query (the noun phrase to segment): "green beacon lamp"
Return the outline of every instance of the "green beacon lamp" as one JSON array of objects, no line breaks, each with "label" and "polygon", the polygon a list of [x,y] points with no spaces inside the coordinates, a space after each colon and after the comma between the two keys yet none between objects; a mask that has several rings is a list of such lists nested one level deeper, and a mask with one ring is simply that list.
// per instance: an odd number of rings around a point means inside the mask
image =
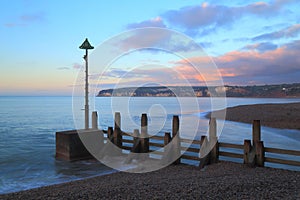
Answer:
[{"label": "green beacon lamp", "polygon": [[85,128],[86,130],[89,129],[89,110],[88,91],[88,50],[90,49],[94,49],[94,48],[89,42],[87,38],[86,38],[84,42],[83,42],[79,48],[81,49],[85,49],[86,51],[84,57],[83,57],[85,61],[86,66],[85,77],[85,110]]}]

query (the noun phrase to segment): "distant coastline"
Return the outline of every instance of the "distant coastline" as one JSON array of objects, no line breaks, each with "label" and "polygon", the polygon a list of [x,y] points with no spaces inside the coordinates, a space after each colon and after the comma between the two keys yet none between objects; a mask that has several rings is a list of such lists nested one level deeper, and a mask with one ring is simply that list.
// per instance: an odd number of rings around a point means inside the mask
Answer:
[{"label": "distant coastline", "polygon": [[226,97],[237,97],[270,98],[295,98],[300,97],[300,83],[294,83],[292,84],[286,84],[251,86],[231,86],[227,85],[223,86],[209,86],[211,87],[203,86],[194,86],[190,87],[186,86],[170,86],[138,87],[130,87],[124,88],[108,89],[99,91],[97,97],[122,97],[126,96],[141,97],[200,97],[206,97],[217,96],[221,93],[226,94]]}]

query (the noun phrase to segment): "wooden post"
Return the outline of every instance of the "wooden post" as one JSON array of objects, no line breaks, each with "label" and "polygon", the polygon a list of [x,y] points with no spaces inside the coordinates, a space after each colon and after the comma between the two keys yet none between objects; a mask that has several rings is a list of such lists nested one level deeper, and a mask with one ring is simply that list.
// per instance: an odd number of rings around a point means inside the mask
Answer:
[{"label": "wooden post", "polygon": [[179,131],[179,118],[176,114],[174,117],[173,115],[172,128],[172,138],[174,138],[176,136]]},{"label": "wooden post", "polygon": [[210,142],[213,146],[211,150],[209,162],[209,164],[213,163],[217,163],[219,160],[219,146],[217,138],[217,129],[216,118],[211,118],[209,124],[209,144]]},{"label": "wooden post", "polygon": [[92,114],[92,129],[98,129],[98,118],[97,111],[93,111]]},{"label": "wooden post", "polygon": [[113,127],[108,127],[107,134],[107,139],[112,142],[114,142],[113,131]]},{"label": "wooden post", "polygon": [[263,142],[261,140],[261,127],[260,120],[253,120],[252,133],[252,140],[255,156],[254,161],[256,165],[262,167],[264,166],[265,154]]},{"label": "wooden post", "polygon": [[210,164],[213,163],[217,163],[219,160],[219,144],[217,140],[216,142],[210,153]]},{"label": "wooden post", "polygon": [[141,146],[140,144],[139,131],[138,129],[134,129],[133,136],[133,146],[131,152],[136,153],[140,153],[140,146]]},{"label": "wooden post", "polygon": [[217,133],[216,129],[217,127],[216,122],[216,118],[210,118],[209,123],[209,139],[213,138],[213,140],[216,136],[216,131]]},{"label": "wooden post", "polygon": [[208,141],[206,136],[201,136],[200,146],[200,150],[201,154],[203,154],[206,156],[201,155],[201,157],[199,165],[200,169],[209,164],[216,163],[219,161],[219,145],[217,137],[217,129],[216,118],[211,118],[209,122],[209,139]]},{"label": "wooden post", "polygon": [[201,147],[201,146],[206,138],[206,136],[204,135],[201,136],[200,145],[200,149]]},{"label": "wooden post", "polygon": [[121,117],[120,112],[116,112],[115,115],[115,120],[114,118],[115,126],[114,124],[115,129],[118,129],[116,128],[121,129]]},{"label": "wooden post", "polygon": [[165,132],[164,139],[164,144],[165,146],[170,143],[171,139],[171,137],[170,132]]},{"label": "wooden post", "polygon": [[256,143],[255,150],[256,154],[255,152],[256,162],[257,166],[262,167],[264,167],[265,153],[264,148],[263,141],[260,141]]},{"label": "wooden post", "polygon": [[149,144],[148,129],[147,130],[148,126],[147,124],[148,124],[147,114],[143,113],[141,117],[141,153],[148,153],[149,151]]},{"label": "wooden post", "polygon": [[251,145],[251,141],[249,140],[244,140],[244,156],[243,154],[244,164],[246,164],[250,166],[250,167],[254,167],[255,165],[255,152]]},{"label": "wooden post", "polygon": [[251,148],[251,141],[249,140],[244,140],[244,147],[243,162],[244,164],[248,164],[250,163],[249,158],[249,156]]},{"label": "wooden post", "polygon": [[[172,127],[172,141],[176,136],[177,138],[176,142],[177,141],[175,145],[176,146],[175,148],[176,154],[174,155],[180,155],[181,153],[181,145],[180,141],[179,126],[179,119],[178,115],[174,115],[176,116],[173,116]],[[180,157],[172,164],[180,164],[181,160],[180,162]]]},{"label": "wooden post", "polygon": [[121,117],[119,112],[116,112],[115,115],[115,123],[113,136],[114,140],[114,144],[120,148],[122,148],[122,138],[121,127],[120,129],[121,125]]},{"label": "wooden post", "polygon": [[260,120],[253,120],[252,129],[252,145],[255,145],[255,143],[261,141],[261,129]]},{"label": "wooden post", "polygon": [[[206,156],[203,157],[203,155],[200,156],[203,158],[200,158],[199,167],[200,169],[204,168],[208,163],[209,165],[210,157],[210,152],[208,152]],[[200,145],[200,150],[201,152],[202,145],[207,145],[208,143],[207,136],[203,135],[201,136]],[[207,152],[203,152],[204,154]]]}]

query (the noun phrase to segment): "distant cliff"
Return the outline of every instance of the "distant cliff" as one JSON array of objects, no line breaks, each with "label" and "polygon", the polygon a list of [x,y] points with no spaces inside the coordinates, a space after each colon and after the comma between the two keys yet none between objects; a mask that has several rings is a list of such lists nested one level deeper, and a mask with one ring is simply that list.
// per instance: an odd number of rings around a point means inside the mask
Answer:
[{"label": "distant cliff", "polygon": [[256,86],[233,86],[215,87],[197,86],[193,86],[192,88],[184,86],[175,86],[165,87],[161,86],[153,87],[138,87],[140,88],[133,87],[112,89],[102,90],[98,93],[98,97],[123,96],[151,97],[173,97],[177,96],[184,97],[190,97],[194,96],[201,97],[206,97],[215,96],[219,93],[216,91],[225,91],[227,97],[267,97],[271,98],[288,97],[300,97],[300,83],[295,83],[293,84],[264,85]]}]

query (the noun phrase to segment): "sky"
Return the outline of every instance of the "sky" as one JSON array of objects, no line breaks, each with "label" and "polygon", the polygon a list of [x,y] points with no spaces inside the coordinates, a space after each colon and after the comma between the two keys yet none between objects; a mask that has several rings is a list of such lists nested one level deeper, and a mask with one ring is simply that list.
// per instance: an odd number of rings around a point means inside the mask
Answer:
[{"label": "sky", "polygon": [[[0,96],[11,95],[27,95],[31,96],[50,95],[72,95],[73,86],[84,80],[79,78],[84,72],[84,51],[78,48],[86,37],[96,49],[90,51],[91,58],[97,56],[102,59],[104,55],[96,55],[97,48],[115,36],[137,28],[156,27],[171,30],[187,36],[191,40],[202,47],[204,52],[209,56],[218,68],[224,84],[229,85],[253,85],[276,84],[300,82],[300,3],[295,0],[247,1],[193,1],[189,0],[143,1],[103,1],[89,0],[85,1],[31,0],[3,0],[0,16],[0,40],[1,44],[0,53]],[[180,45],[172,45],[173,52],[154,50],[141,50],[125,54],[116,60],[102,73],[91,72],[90,81],[100,89],[113,87],[122,80],[124,86],[142,85],[150,82],[171,85],[181,84],[181,80],[188,81],[193,85],[205,84],[205,80],[189,68],[178,55],[173,53],[184,51]],[[163,39],[145,33],[130,43],[136,45],[146,41],[150,47]],[[194,55],[188,59],[199,62],[201,56]],[[162,78],[169,81],[161,82]]]}]

